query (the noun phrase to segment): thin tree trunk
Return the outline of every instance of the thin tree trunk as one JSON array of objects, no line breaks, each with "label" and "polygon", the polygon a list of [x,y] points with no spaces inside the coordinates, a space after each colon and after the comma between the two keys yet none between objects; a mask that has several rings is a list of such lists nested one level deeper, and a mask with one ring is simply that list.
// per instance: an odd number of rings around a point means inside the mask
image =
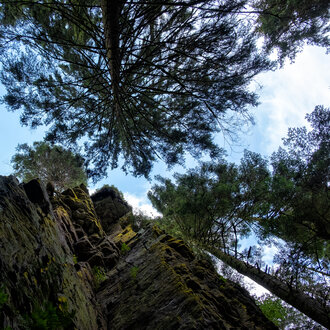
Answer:
[{"label": "thin tree trunk", "polygon": [[323,306],[316,300],[302,292],[291,287],[288,284],[284,283],[277,278],[264,272],[263,271],[233,257],[224,253],[218,249],[207,247],[206,250],[242,274],[248,277],[268,290],[315,321],[327,328],[330,328],[330,311],[328,307]]}]

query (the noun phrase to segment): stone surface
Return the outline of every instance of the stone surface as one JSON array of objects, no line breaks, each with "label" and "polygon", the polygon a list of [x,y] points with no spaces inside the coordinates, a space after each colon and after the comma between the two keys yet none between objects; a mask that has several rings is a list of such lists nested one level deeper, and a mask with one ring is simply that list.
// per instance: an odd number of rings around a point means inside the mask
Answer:
[{"label": "stone surface", "polygon": [[103,229],[108,235],[112,230],[115,224],[118,223],[118,220],[132,210],[131,206],[127,204],[120,195],[118,191],[111,187],[104,187],[91,196],[91,198],[94,204],[95,210],[97,214],[101,220]]},{"label": "stone surface", "polygon": [[218,275],[208,261],[197,260],[190,249],[180,240],[174,238],[161,231],[156,227],[150,225],[135,235],[127,235],[132,228],[123,229],[126,234],[119,233],[118,235],[129,248],[128,252],[123,255],[115,268],[108,273],[108,278],[102,285],[97,295],[106,316],[108,329],[235,329],[277,329],[274,325],[266,319],[246,291],[237,285],[222,278]]},{"label": "stone surface", "polygon": [[[18,329],[31,328],[33,317],[38,309],[44,308],[51,303],[54,307],[63,308],[64,300],[68,312],[74,312],[73,322],[78,329],[99,329],[105,322],[97,304],[93,287],[93,282],[85,279],[93,277],[90,265],[86,263],[81,263],[80,272],[76,270],[73,250],[71,244],[75,239],[74,227],[70,217],[63,207],[55,206],[54,211],[50,203],[47,207],[41,208],[40,201],[44,207],[44,200],[39,192],[45,189],[37,181],[33,182],[33,189],[29,189],[29,197],[24,187],[20,185],[14,177],[0,177],[0,249],[1,253],[0,272],[0,284],[2,295],[8,296],[1,308],[0,315],[0,328],[7,328]],[[32,195],[34,190],[37,196]]]},{"label": "stone surface", "polygon": [[[119,221],[119,215],[131,209],[117,195],[102,193],[92,203],[85,186],[67,190],[61,195],[45,195],[46,190],[37,179],[23,186],[13,177],[0,177],[0,328],[25,329],[37,328],[35,323],[50,307],[59,315],[68,317],[71,323],[65,327],[58,324],[51,329],[180,329],[276,329],[273,325],[266,319],[247,292],[235,284],[221,278],[207,261],[197,260],[192,252],[182,241],[168,235],[151,224],[136,233],[126,221]],[[110,219],[111,207],[120,204],[124,206],[120,211],[116,207],[115,216]],[[102,228],[103,223],[108,230]]]}]

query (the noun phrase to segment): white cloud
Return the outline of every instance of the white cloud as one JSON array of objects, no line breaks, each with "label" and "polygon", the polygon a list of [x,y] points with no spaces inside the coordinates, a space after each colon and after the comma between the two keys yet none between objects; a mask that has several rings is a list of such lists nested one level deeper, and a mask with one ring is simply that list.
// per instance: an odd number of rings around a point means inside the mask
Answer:
[{"label": "white cloud", "polygon": [[137,214],[141,213],[149,217],[156,218],[154,217],[160,216],[156,209],[153,208],[150,202],[146,197],[146,193],[142,195],[138,196],[128,192],[124,192],[124,197],[127,202],[133,207],[133,214]]},{"label": "white cloud", "polygon": [[263,247],[263,255],[262,259],[265,263],[265,264],[269,266],[273,266],[274,265],[273,262],[274,255],[278,252],[278,250],[276,246],[272,245],[273,246],[267,246]]},{"label": "white cloud", "polygon": [[92,196],[97,190],[97,188],[89,188],[88,186],[89,195]]},{"label": "white cloud", "polygon": [[283,69],[272,72],[268,72],[260,76],[258,80],[263,86],[260,95],[261,104],[256,113],[256,120],[257,124],[255,128],[255,143],[259,145],[259,149],[268,154],[276,150],[282,142],[281,138],[286,136],[288,127],[296,127],[306,125],[305,114],[313,111],[315,106],[321,104],[328,106],[330,105],[330,94],[329,92],[330,80],[328,73],[330,70],[330,61],[322,48],[312,47],[306,47],[304,51],[298,55],[294,64],[287,63]]}]

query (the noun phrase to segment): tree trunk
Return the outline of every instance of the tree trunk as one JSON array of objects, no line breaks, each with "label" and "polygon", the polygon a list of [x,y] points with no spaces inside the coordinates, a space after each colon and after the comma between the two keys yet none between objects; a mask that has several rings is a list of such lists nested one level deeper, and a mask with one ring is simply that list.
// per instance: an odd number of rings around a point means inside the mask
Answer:
[{"label": "tree trunk", "polygon": [[120,35],[120,29],[119,20],[121,12],[124,2],[123,0],[101,0],[102,16],[103,23],[104,27],[104,32],[106,52],[107,62],[110,73],[112,89],[114,100],[115,107],[117,107],[119,103],[120,70],[121,62],[119,39]]},{"label": "tree trunk", "polygon": [[264,272],[263,271],[233,257],[224,253],[218,249],[207,247],[207,251],[209,252],[242,274],[248,277],[268,290],[315,321],[327,328],[330,328],[330,311],[328,307],[323,306],[315,299],[304,293],[289,286],[288,284],[284,283],[277,278]]}]

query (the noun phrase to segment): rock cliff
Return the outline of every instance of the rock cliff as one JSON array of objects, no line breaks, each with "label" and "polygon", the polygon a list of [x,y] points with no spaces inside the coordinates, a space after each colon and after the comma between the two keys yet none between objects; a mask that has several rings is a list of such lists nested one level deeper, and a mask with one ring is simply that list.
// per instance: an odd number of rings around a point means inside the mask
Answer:
[{"label": "rock cliff", "polygon": [[191,250],[180,240],[170,236],[151,223],[136,231],[132,230],[130,208],[113,188],[105,188],[90,198],[85,186],[67,190],[60,195],[51,195],[37,179],[22,185],[13,177],[0,177],[0,327],[7,329],[193,329],[277,329],[263,315],[247,292],[235,284],[219,276],[208,261],[197,260]]}]

